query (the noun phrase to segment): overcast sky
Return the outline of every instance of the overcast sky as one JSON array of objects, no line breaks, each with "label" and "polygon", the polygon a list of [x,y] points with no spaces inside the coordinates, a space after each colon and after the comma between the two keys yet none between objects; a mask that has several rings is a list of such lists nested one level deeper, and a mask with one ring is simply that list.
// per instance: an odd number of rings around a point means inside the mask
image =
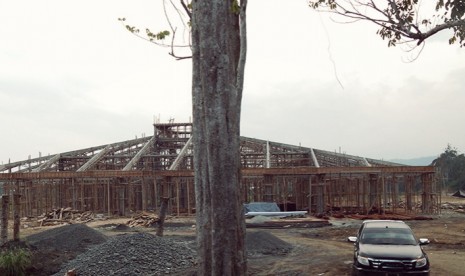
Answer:
[{"label": "overcast sky", "polygon": [[[304,0],[283,1],[271,0],[251,0],[248,9],[248,54],[242,112],[241,135],[255,138],[379,159],[410,158],[439,155],[449,143],[461,151],[465,149],[465,49],[447,44],[448,34],[441,34],[429,41],[415,62],[406,62],[413,57],[401,47],[387,48],[387,42],[376,36],[376,27],[368,23],[338,24],[310,9]],[[46,1],[0,0],[0,162],[16,161],[47,155],[152,135],[154,118],[159,116],[162,123],[174,118],[177,123],[191,120],[191,60],[176,61],[168,55],[168,50],[139,39],[127,32],[117,19],[125,16],[129,23],[144,29],[148,27],[154,31],[167,29],[160,0],[154,1],[83,0],[79,1],[51,0]]]}]

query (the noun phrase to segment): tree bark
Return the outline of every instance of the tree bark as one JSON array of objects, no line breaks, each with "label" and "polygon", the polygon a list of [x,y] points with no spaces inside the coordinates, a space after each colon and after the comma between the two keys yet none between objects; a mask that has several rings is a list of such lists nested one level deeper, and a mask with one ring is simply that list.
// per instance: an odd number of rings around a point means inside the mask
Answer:
[{"label": "tree bark", "polygon": [[166,213],[168,208],[168,204],[169,198],[167,197],[162,197],[161,200],[161,204],[160,208],[159,215],[158,227],[156,233],[157,236],[163,236],[164,228],[164,222],[166,217]]},{"label": "tree bark", "polygon": [[[242,209],[240,182],[240,116],[242,93],[243,67],[245,60],[245,49],[241,43],[241,30],[239,22],[239,14],[232,9],[233,1],[215,0],[192,1],[193,7],[192,22],[193,80],[193,135],[197,225],[197,236],[199,263],[198,275],[247,275],[247,269],[244,243],[245,225]],[[241,15],[245,15],[245,4],[241,3]]]}]

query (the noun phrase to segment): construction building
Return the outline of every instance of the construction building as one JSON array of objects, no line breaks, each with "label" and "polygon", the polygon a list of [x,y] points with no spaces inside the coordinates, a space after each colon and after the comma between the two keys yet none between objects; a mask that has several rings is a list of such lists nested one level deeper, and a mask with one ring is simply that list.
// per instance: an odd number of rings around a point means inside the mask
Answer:
[{"label": "construction building", "polygon": [[[0,165],[0,192],[5,195],[21,194],[21,216],[37,216],[55,209],[70,207],[76,210],[115,215],[128,215],[134,211],[157,210],[162,197],[169,197],[170,215],[195,215],[195,207],[192,135],[192,123],[170,123],[154,123],[154,135],[127,141],[46,156]],[[433,214],[439,212],[440,192],[435,177],[435,168],[431,166],[409,166],[378,160],[305,147],[284,144],[241,136],[242,191],[243,202],[276,202],[283,211],[308,210],[313,214],[336,212],[354,213],[387,212],[414,214]]]}]

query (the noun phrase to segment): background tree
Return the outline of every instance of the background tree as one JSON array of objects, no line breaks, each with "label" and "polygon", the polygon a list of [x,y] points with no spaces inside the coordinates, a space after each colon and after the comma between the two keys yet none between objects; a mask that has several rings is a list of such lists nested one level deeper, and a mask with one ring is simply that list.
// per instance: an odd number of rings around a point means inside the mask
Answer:
[{"label": "background tree", "polygon": [[[383,1],[363,0],[309,0],[310,6],[321,11],[328,11],[341,16],[341,17],[350,21],[368,21],[381,27],[377,32],[382,38],[388,40],[388,46],[394,46],[400,43],[413,42],[417,45],[421,44],[428,38],[444,30],[453,30],[449,42],[451,44],[458,43],[461,47],[465,45],[465,0],[440,0],[428,2],[416,0],[387,0]],[[425,11],[423,9],[430,9]]]},{"label": "background tree", "polygon": [[444,152],[436,159],[431,164],[438,168],[439,177],[441,182],[446,190],[446,191],[453,192],[459,189],[465,190],[465,154],[459,154],[457,149],[448,144]]}]

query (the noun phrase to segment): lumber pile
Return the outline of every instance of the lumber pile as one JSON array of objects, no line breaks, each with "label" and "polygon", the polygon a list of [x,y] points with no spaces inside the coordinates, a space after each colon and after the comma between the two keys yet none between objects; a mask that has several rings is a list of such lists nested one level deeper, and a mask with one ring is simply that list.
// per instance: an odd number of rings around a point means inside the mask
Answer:
[{"label": "lumber pile", "polygon": [[290,218],[280,219],[265,217],[256,217],[252,219],[246,220],[246,228],[265,228],[269,229],[290,228],[315,228],[327,226],[331,225],[328,221],[324,219],[306,218]]},{"label": "lumber pile", "polygon": [[37,221],[39,222],[41,227],[42,226],[55,225],[65,223],[85,223],[94,220],[95,216],[93,212],[89,211],[85,211],[83,212],[78,210],[74,210],[70,207],[64,208],[54,209],[50,212],[41,216],[39,216]]},{"label": "lumber pile", "polygon": [[453,211],[461,213],[465,213],[465,204],[455,203],[450,202],[446,202],[441,204],[441,209],[449,210],[453,210]]},{"label": "lumber pile", "polygon": [[155,226],[158,222],[159,221],[159,217],[154,214],[152,214],[145,212],[141,212],[143,213],[138,213],[132,216],[132,218],[126,224],[130,227],[151,227]]}]

